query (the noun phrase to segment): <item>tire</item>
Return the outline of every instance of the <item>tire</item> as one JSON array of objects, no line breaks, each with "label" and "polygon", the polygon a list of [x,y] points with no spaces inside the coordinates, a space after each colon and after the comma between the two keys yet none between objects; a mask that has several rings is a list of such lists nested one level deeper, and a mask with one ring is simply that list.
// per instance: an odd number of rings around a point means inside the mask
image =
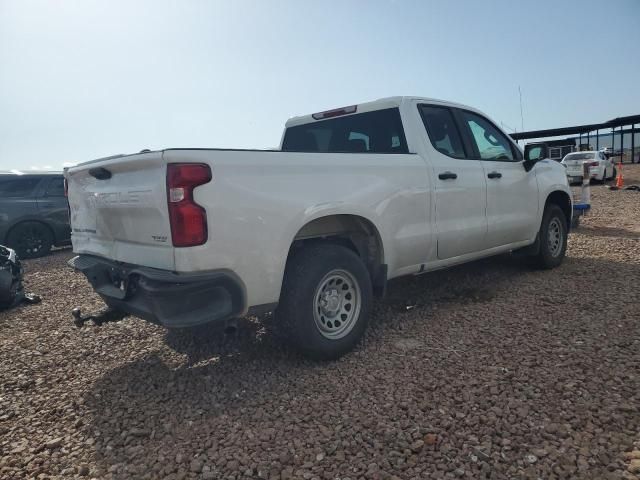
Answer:
[{"label": "tire", "polygon": [[306,246],[294,253],[287,263],[280,301],[275,313],[275,322],[284,334],[289,343],[308,357],[319,360],[329,360],[336,359],[353,349],[363,336],[367,326],[372,302],[372,287],[369,273],[360,257],[346,247],[330,244]]},{"label": "tire", "polygon": [[19,286],[18,284],[14,284],[9,287],[8,292],[5,293],[3,300],[0,300],[0,311],[7,309],[13,306],[16,302],[18,294],[18,290]]},{"label": "tire", "polygon": [[568,233],[567,226],[567,221],[564,213],[560,207],[554,204],[548,204],[545,209],[539,233],[539,251],[532,259],[535,266],[545,269],[555,268],[561,264],[566,253]]},{"label": "tire", "polygon": [[22,281],[21,267],[18,260],[15,265],[12,265],[8,268],[4,268],[0,270],[0,310],[8,309],[18,303],[19,299],[24,298],[24,291]]},{"label": "tire", "polygon": [[41,223],[33,221],[26,221],[13,227],[7,236],[7,243],[10,248],[13,248],[21,259],[34,258],[43,256],[49,253],[53,244],[53,236],[49,228],[45,225]]},{"label": "tire", "polygon": [[611,180],[612,180],[616,179],[617,175],[617,170],[615,166],[613,169],[613,174],[611,178]]}]

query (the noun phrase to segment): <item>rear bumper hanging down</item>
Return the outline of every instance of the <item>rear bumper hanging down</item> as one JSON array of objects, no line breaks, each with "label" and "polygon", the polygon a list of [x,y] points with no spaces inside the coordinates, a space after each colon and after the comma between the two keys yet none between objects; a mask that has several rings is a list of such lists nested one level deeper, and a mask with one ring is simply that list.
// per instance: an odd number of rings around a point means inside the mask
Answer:
[{"label": "rear bumper hanging down", "polygon": [[90,255],[83,254],[73,258],[67,263],[73,268],[83,273],[97,292],[111,309],[121,311],[170,328],[190,327],[217,321],[225,321],[240,314],[244,310],[245,294],[241,281],[230,271],[220,271],[186,274],[116,262]]}]

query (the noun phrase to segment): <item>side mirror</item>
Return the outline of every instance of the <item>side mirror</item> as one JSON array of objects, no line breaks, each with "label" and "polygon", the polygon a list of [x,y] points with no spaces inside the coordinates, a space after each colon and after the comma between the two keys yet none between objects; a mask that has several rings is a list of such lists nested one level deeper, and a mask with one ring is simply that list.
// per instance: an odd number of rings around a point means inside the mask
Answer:
[{"label": "side mirror", "polygon": [[523,166],[527,172],[530,171],[537,162],[543,160],[548,157],[548,149],[547,145],[543,144],[529,144],[525,146]]}]

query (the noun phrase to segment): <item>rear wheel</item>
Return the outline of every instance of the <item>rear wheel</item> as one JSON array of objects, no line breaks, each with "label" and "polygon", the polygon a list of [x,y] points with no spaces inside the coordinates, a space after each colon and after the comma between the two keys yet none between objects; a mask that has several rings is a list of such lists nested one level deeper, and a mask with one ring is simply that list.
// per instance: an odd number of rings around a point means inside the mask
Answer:
[{"label": "rear wheel", "polygon": [[545,209],[539,233],[539,237],[540,247],[538,252],[533,258],[535,265],[541,268],[548,269],[559,266],[562,262],[566,252],[568,235],[567,226],[567,221],[563,210],[558,206],[554,204],[548,204]]},{"label": "rear wheel", "polygon": [[372,298],[372,287],[369,272],[360,258],[354,252],[343,246],[329,244],[305,247],[300,251],[293,254],[287,265],[279,306],[276,311],[276,321],[284,330],[287,338],[292,345],[311,358],[328,360],[337,358],[353,349],[363,336],[367,326]]},{"label": "rear wheel", "polygon": [[51,232],[47,226],[38,222],[28,221],[19,224],[12,228],[7,237],[7,243],[9,247],[14,249],[20,258],[35,258],[45,255],[50,252],[53,242],[53,237]]}]

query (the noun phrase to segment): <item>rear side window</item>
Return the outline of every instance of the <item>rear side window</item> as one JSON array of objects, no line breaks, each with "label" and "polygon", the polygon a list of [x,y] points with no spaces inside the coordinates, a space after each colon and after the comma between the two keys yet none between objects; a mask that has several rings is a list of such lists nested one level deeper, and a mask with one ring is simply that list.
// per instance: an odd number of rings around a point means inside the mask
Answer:
[{"label": "rear side window", "polygon": [[64,196],[64,180],[62,176],[58,178],[52,178],[49,183],[46,192],[46,196]]},{"label": "rear side window", "polygon": [[459,131],[453,117],[451,110],[445,107],[432,106],[428,105],[420,105],[419,107],[423,122],[427,131],[430,140],[433,146],[441,153],[454,158],[466,158]]},{"label": "rear side window", "polygon": [[347,153],[409,153],[398,108],[381,110],[351,115],[287,128],[282,147],[283,151]]},{"label": "rear side window", "polygon": [[4,178],[0,177],[0,197],[26,197],[31,195],[36,187],[40,183],[40,178],[34,177],[18,177]]}]

